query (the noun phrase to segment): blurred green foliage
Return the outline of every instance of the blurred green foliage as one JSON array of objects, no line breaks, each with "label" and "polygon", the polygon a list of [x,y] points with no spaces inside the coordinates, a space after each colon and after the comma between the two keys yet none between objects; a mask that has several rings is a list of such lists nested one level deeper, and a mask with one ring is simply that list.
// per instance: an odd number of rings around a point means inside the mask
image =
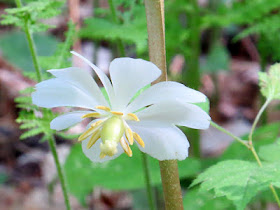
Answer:
[{"label": "blurred green foliage", "polygon": [[[5,34],[0,37],[0,48],[3,55],[10,63],[21,69],[25,71],[31,72],[35,72],[31,56],[25,36],[24,32],[16,31],[12,31]],[[39,55],[44,56],[48,56],[52,55],[57,47],[58,42],[55,37],[44,33],[35,34],[34,39],[37,49]],[[15,51],[15,47],[10,46],[17,46]]]},{"label": "blurred green foliage", "polygon": [[[65,171],[67,178],[70,192],[76,196],[80,201],[84,201],[86,195],[93,190],[94,186],[100,186],[111,189],[118,190],[128,190],[145,188],[145,183],[143,174],[141,154],[139,148],[132,147],[133,153],[132,159],[128,157],[124,154],[119,157],[118,158],[105,163],[93,163],[83,154],[80,143],[74,146],[73,146],[69,155],[65,163]],[[190,158],[179,162],[179,170],[181,178],[194,177],[201,169],[201,164],[197,159]],[[154,186],[161,183],[158,161],[150,157],[148,157],[151,181]]]}]

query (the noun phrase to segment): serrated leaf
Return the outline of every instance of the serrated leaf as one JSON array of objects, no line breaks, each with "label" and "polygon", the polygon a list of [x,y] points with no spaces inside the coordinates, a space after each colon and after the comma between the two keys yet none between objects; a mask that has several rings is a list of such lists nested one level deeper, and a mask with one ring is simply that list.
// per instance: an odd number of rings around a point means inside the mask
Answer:
[{"label": "serrated leaf", "polygon": [[263,72],[259,72],[259,85],[261,89],[261,93],[268,99],[280,99],[280,63],[279,63],[272,65],[268,71],[268,73]]},{"label": "serrated leaf", "polygon": [[280,170],[278,166],[279,163],[275,164],[263,164],[263,167],[259,167],[256,163],[247,161],[237,160],[226,160],[228,161],[223,161],[209,168],[198,176],[191,185],[191,187],[201,182],[200,189],[203,192],[213,189],[216,196],[226,196],[230,200],[232,200],[238,209],[244,209],[250,201],[258,192],[268,188],[271,182],[278,181],[279,177]]},{"label": "serrated leaf", "polygon": [[[92,191],[95,186],[100,186],[111,189],[123,190],[144,188],[145,186],[144,176],[140,176],[143,174],[141,154],[138,148],[133,147],[133,155],[131,159],[124,154],[115,159],[105,163],[93,163],[83,154],[80,143],[76,145],[73,146],[67,159],[64,166],[70,192],[82,201],[89,192]],[[200,163],[197,159],[187,158],[187,159],[178,163],[179,167],[180,177],[190,177],[195,175],[200,169]],[[158,185],[161,181],[159,170],[158,161],[155,159],[148,157],[151,180],[153,185]]]}]

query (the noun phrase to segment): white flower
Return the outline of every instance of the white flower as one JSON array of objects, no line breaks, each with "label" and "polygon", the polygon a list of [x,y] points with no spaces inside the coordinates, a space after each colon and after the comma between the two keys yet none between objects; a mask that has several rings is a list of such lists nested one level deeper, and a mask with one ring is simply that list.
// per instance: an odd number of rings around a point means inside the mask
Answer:
[{"label": "white flower", "polygon": [[176,125],[199,129],[207,129],[209,126],[210,117],[200,108],[192,103],[204,102],[206,99],[205,95],[176,82],[161,82],[154,85],[145,90],[137,97],[133,101],[132,99],[139,90],[153,82],[160,76],[161,72],[153,63],[141,59],[123,58],[118,58],[112,61],[109,68],[110,72],[111,82],[108,78],[101,70],[79,54],[72,52],[91,66],[99,78],[107,93],[109,101],[107,101],[96,83],[91,76],[85,71],[75,67],[68,68],[49,71],[55,78],[44,81],[36,85],[36,90],[32,95],[33,103],[39,106],[47,108],[59,107],[63,106],[84,108],[91,111],[75,111],[67,113],[56,118],[51,123],[51,128],[57,130],[63,130],[80,122],[85,118],[96,118],[88,125],[88,129],[79,137],[79,141],[82,141],[82,147],[83,151],[88,158],[95,162],[101,162],[116,158],[124,152],[129,156],[133,156],[129,145],[132,145],[135,141],[140,150],[159,160],[166,160],[173,159],[184,160],[188,155],[189,144],[185,135]]}]

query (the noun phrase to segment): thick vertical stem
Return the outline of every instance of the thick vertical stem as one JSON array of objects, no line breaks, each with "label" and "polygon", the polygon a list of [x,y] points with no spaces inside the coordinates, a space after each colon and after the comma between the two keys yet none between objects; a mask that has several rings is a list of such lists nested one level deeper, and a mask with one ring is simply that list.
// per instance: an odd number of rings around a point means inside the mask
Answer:
[{"label": "thick vertical stem", "polygon": [[[161,77],[156,81],[158,82],[167,80],[166,63],[165,40],[164,10],[164,0],[145,0],[145,5],[147,21],[148,36],[150,61],[157,65],[161,69],[162,73]],[[166,161],[159,161],[160,168],[165,202],[165,206],[167,210],[179,210],[183,209],[183,205],[182,198],[180,182],[178,172],[177,160],[168,160]]]},{"label": "thick vertical stem", "polygon": [[148,162],[147,159],[147,155],[145,153],[141,153],[142,155],[142,164],[145,178],[146,186],[147,197],[148,199],[150,210],[155,210],[154,198],[153,197],[153,192],[151,184],[151,180],[149,172]]}]

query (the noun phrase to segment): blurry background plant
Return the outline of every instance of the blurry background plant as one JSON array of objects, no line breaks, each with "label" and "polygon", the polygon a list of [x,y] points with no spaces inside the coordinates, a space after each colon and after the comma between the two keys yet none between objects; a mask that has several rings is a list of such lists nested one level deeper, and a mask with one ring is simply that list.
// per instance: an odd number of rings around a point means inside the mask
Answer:
[{"label": "blurry background plant", "polygon": [[[83,54],[105,70],[113,57],[124,56],[148,58],[146,19],[143,0],[81,0],[76,10],[80,10],[81,29],[76,33],[74,24],[70,22],[67,7],[70,1],[24,1],[25,8],[16,9],[13,1],[0,1],[1,24],[0,35],[0,181],[0,192],[5,194],[0,199],[0,205],[15,205],[19,200],[18,196],[24,196],[24,208],[28,208],[30,204],[40,207],[42,203],[36,203],[33,195],[44,196],[48,195],[41,186],[47,184],[54,195],[48,197],[58,206],[63,204],[55,200],[62,193],[58,190],[56,175],[48,176],[49,170],[54,174],[55,168],[46,160],[47,156],[45,143],[37,144],[39,139],[45,140],[50,135],[55,135],[48,127],[50,121],[56,116],[55,112],[46,111],[40,118],[37,108],[32,105],[29,96],[32,89],[25,89],[19,97],[19,91],[33,85],[36,78],[31,56],[24,34],[16,29],[24,27],[24,20],[28,20],[32,32],[39,57],[39,65],[43,69],[42,73],[44,80],[50,77],[44,70],[71,66],[70,50],[77,39],[81,39]],[[280,30],[280,0],[236,1],[215,0],[195,1],[172,0],[165,3],[165,11],[167,62],[170,80],[176,80],[194,88],[202,90],[209,98],[211,106],[210,113],[213,120],[222,123],[236,134],[247,139],[250,125],[264,101],[259,99],[257,71],[264,71],[269,64],[279,61]],[[178,163],[184,195],[184,204],[186,209],[235,209],[235,205],[242,209],[247,205],[251,209],[263,209],[275,203],[267,183],[271,183],[279,174],[279,168],[274,165],[279,163],[278,142],[280,123],[277,102],[273,102],[269,108],[261,126],[253,134],[255,148],[262,160],[271,164],[258,173],[247,172],[258,170],[253,163],[254,156],[238,142],[234,142],[212,129],[201,134],[199,146],[197,132],[193,130],[191,141],[194,156]],[[64,139],[75,139],[75,135],[83,130],[77,127],[65,133],[56,133],[56,138],[61,150],[66,149],[64,169],[67,176],[70,193],[78,199],[71,197],[72,205],[97,208],[101,206],[124,208],[142,209],[148,206],[144,189],[145,183],[141,166],[141,154],[135,149],[133,159],[123,156],[106,164],[93,164],[83,155],[79,145],[75,145]],[[162,191],[160,185],[160,175],[157,162],[153,159],[148,158],[150,174],[154,192],[154,198],[159,209],[162,205]],[[230,185],[205,182],[205,176],[225,178],[228,173],[221,173],[220,167],[232,169],[237,175]],[[198,174],[196,183],[203,182],[201,187],[188,188]],[[16,117],[22,131],[18,132],[18,125],[13,123]],[[19,134],[27,140],[18,142]],[[241,180],[251,180],[236,185]],[[8,199],[13,200],[12,204],[7,204]]]}]

